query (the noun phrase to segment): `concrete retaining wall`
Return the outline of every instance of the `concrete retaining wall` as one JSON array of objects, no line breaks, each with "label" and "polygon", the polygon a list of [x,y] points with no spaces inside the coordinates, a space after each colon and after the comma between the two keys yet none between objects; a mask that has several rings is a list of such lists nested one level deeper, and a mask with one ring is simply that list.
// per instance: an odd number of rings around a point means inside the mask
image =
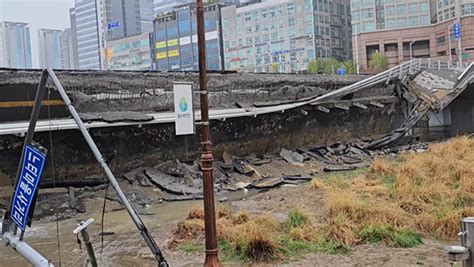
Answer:
[{"label": "concrete retaining wall", "polygon": [[[295,110],[278,113],[268,114],[256,117],[245,117],[211,122],[215,158],[220,158],[224,150],[234,155],[260,154],[277,152],[283,147],[288,149],[309,147],[360,138],[368,138],[387,133],[398,126],[403,119],[400,103],[396,102],[383,108],[370,107],[366,110],[352,108],[348,111],[334,109],[328,114],[308,108],[304,109],[309,112],[306,116]],[[115,150],[119,153],[111,165],[115,173],[120,174],[140,165],[145,164],[152,166],[162,160],[177,159],[197,159],[199,152],[199,135],[175,137],[174,124],[159,124],[140,127],[115,127],[89,130],[93,137],[105,157]],[[56,172],[57,179],[69,179],[85,177],[91,175],[103,175],[81,135],[76,129],[68,131],[57,131],[52,134]],[[0,171],[11,175],[15,175],[23,139],[15,136],[2,136],[0,140]],[[49,133],[38,133],[34,139],[50,149]],[[50,177],[50,166],[52,158],[49,154],[45,177]]]}]

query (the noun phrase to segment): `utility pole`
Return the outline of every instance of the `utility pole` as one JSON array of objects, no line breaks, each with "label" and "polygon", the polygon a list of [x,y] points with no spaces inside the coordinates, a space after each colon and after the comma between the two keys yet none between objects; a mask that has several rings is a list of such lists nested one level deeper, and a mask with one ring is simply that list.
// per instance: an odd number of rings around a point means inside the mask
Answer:
[{"label": "utility pole", "polygon": [[462,67],[463,65],[463,58],[461,34],[461,14],[460,1],[458,0],[456,0],[456,6],[457,22],[459,26],[459,30],[458,47],[458,55],[459,67]]},{"label": "utility pole", "polygon": [[454,25],[450,25],[449,27],[448,25],[448,41],[449,55],[449,59],[451,65],[452,63],[452,54],[451,39],[451,35],[450,30],[451,26],[452,26]]},{"label": "utility pole", "polygon": [[207,82],[206,51],[204,21],[204,9],[202,0],[196,0],[197,16],[198,53],[199,59],[199,72],[201,120],[202,121],[201,130],[201,143],[202,147],[201,156],[201,168],[203,175],[204,206],[205,234],[205,239],[206,257],[204,266],[214,267],[221,266],[218,256],[217,243],[216,222],[214,196],[213,165],[213,157],[211,143],[209,119],[209,110]]},{"label": "utility pole", "polygon": [[356,73],[359,74],[360,72],[359,57],[358,44],[357,27],[358,29],[357,23],[358,23],[356,20],[355,27],[355,45],[356,61]]}]

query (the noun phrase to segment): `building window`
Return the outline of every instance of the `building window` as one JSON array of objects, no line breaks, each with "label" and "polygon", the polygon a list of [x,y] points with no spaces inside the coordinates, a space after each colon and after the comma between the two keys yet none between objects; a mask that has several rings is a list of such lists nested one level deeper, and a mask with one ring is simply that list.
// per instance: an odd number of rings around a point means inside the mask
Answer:
[{"label": "building window", "polygon": [[295,18],[289,18],[288,21],[288,26],[291,26],[289,27],[294,26],[295,26]]},{"label": "building window", "polygon": [[430,23],[430,21],[429,16],[425,15],[424,16],[420,16],[420,25],[429,25]]},{"label": "building window", "polygon": [[292,3],[290,3],[287,5],[287,9],[288,15],[291,15],[295,13],[295,5]]},{"label": "building window", "polygon": [[398,18],[398,27],[401,28],[407,27],[407,19],[405,18]]},{"label": "building window", "polygon": [[413,14],[413,13],[417,13],[418,5],[417,3],[412,3],[408,4],[408,13]]},{"label": "building window", "polygon": [[424,2],[420,3],[419,4],[419,8],[421,13],[425,13],[428,12],[428,3]]},{"label": "building window", "polygon": [[446,42],[446,38],[443,36],[437,38],[437,43],[440,45],[445,43]]},{"label": "building window", "polygon": [[388,29],[392,29],[396,28],[396,19],[387,19],[386,24],[386,28]]},{"label": "building window", "polygon": [[400,16],[405,16],[406,12],[406,5],[398,5],[397,8],[397,15]]},{"label": "building window", "polygon": [[470,3],[472,4],[468,4],[462,5],[462,13],[463,15],[470,14],[474,14],[474,3]]},{"label": "building window", "polygon": [[395,16],[395,7],[393,6],[387,6],[386,9],[386,14],[387,18],[389,16]]},{"label": "building window", "polygon": [[416,16],[412,16],[410,17],[409,18],[409,26],[411,27],[418,26],[418,17]]}]

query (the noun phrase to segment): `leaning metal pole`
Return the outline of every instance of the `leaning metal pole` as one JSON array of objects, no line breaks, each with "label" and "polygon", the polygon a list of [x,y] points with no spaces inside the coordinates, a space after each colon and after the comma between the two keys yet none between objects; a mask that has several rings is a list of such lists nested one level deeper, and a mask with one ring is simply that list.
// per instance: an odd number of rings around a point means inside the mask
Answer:
[{"label": "leaning metal pole", "polygon": [[206,58],[204,24],[204,19],[203,0],[196,0],[197,13],[197,26],[198,46],[199,66],[200,102],[202,127],[201,130],[201,143],[202,147],[201,156],[201,167],[203,175],[204,206],[205,220],[205,239],[206,257],[204,266],[221,266],[218,256],[217,243],[215,209],[214,198],[213,165],[213,157],[211,143],[209,119],[209,109],[207,85]]},{"label": "leaning metal pole", "polygon": [[[20,240],[19,237],[8,231],[1,234],[0,238],[4,240],[7,245],[11,245],[14,250],[30,263],[34,266],[47,267],[54,266],[50,261],[39,253],[25,242]],[[0,229],[2,228],[2,224],[0,221]]]},{"label": "leaning metal pole", "polygon": [[103,158],[99,150],[77,112],[55,74],[52,69],[48,68],[49,75],[68,109],[89,146],[97,160],[103,169],[110,183],[114,188],[122,203],[125,207],[136,226],[139,231],[158,262],[160,267],[166,267],[168,265],[159,248],[151,236],[146,227],[126,197],[116,179],[111,170]]}]

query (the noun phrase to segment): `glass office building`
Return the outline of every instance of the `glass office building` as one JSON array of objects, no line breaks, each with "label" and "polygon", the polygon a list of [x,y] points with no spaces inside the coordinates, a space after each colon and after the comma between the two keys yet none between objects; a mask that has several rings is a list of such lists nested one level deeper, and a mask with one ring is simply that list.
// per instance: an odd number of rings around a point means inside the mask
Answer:
[{"label": "glass office building", "polygon": [[[154,66],[156,70],[184,71],[194,71],[198,70],[198,54],[197,31],[195,4],[189,4],[176,7],[170,12],[161,15],[155,18],[154,22],[153,47],[154,61]],[[221,9],[221,4],[211,4],[204,7],[205,17],[206,55],[208,70],[219,70],[223,69],[223,54],[220,23]]]},{"label": "glass office building", "polygon": [[274,0],[242,7],[231,6],[222,8],[222,24],[225,60],[225,69],[255,72],[295,72],[307,70],[308,62],[317,58],[328,58],[333,57],[342,60],[351,58],[351,39],[350,8],[348,0],[333,1],[301,0]]}]

